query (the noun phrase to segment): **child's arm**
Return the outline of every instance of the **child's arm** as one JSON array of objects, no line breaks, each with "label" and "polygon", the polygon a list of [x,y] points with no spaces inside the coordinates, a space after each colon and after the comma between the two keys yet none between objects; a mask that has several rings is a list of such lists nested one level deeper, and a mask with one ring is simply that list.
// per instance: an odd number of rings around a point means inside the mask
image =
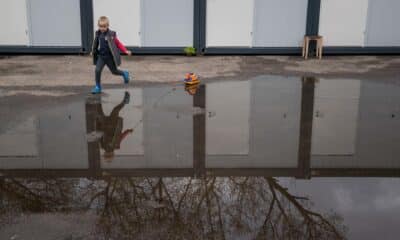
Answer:
[{"label": "child's arm", "polygon": [[131,55],[131,51],[127,50],[123,43],[116,37],[118,36],[115,36],[114,40],[117,47],[117,48],[121,50],[124,54]]},{"label": "child's arm", "polygon": [[97,50],[99,45],[99,40],[97,36],[98,32],[97,34],[97,30],[96,32],[93,40],[93,43],[92,50],[90,54],[92,55],[97,54]]}]

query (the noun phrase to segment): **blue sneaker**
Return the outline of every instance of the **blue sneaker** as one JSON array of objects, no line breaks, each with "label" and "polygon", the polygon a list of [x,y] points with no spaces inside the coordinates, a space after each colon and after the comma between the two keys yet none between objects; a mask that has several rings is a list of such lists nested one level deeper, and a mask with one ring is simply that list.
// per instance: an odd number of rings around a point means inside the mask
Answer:
[{"label": "blue sneaker", "polygon": [[101,86],[96,85],[92,90],[91,93],[94,94],[99,94],[103,91],[102,90]]},{"label": "blue sneaker", "polygon": [[123,71],[123,75],[124,83],[127,84],[129,83],[130,79],[129,72],[127,71]]}]

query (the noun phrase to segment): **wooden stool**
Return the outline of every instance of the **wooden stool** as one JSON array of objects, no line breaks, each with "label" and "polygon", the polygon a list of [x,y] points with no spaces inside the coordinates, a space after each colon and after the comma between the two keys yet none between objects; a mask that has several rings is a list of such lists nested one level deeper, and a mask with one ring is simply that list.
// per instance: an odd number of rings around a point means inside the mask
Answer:
[{"label": "wooden stool", "polygon": [[317,58],[321,59],[322,58],[323,42],[323,37],[318,35],[316,36],[306,36],[304,37],[303,46],[302,55],[306,60],[308,57],[309,51],[309,47],[310,41],[316,41],[317,45],[316,54]]}]

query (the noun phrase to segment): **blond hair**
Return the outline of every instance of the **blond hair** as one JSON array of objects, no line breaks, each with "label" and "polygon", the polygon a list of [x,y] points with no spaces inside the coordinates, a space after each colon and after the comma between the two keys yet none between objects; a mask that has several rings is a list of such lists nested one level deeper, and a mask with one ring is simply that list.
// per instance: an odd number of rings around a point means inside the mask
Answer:
[{"label": "blond hair", "polygon": [[101,16],[98,20],[98,25],[104,25],[109,26],[109,21],[108,17],[104,16]]}]

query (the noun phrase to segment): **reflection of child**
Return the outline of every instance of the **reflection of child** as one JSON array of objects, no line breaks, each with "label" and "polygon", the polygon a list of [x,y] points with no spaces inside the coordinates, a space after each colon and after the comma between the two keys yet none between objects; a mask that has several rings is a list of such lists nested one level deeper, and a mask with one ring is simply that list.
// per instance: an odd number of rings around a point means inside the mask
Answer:
[{"label": "reflection of child", "polygon": [[103,135],[100,140],[101,147],[105,150],[104,156],[108,161],[114,157],[114,149],[120,149],[120,145],[123,139],[128,135],[132,133],[134,129],[128,129],[122,132],[123,126],[123,118],[119,117],[119,113],[124,106],[129,103],[130,97],[129,93],[125,92],[124,98],[122,102],[116,106],[114,108],[109,116],[105,116],[101,106],[97,108],[98,110],[96,121],[96,131],[99,131],[103,133]]}]

